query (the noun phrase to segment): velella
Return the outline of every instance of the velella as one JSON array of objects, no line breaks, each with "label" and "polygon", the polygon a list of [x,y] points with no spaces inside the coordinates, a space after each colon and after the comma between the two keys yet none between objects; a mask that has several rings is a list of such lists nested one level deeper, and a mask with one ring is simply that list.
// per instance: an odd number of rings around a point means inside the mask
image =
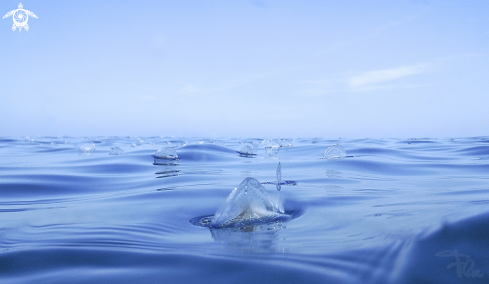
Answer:
[{"label": "velella", "polygon": [[111,155],[124,155],[124,151],[119,147],[117,146],[112,148],[110,153],[108,154]]},{"label": "velella", "polygon": [[266,223],[283,216],[284,212],[283,206],[279,200],[274,200],[263,186],[254,178],[248,177],[237,187],[231,192],[226,201],[215,213],[211,221],[211,227],[237,227],[249,225],[253,223]]},{"label": "velella", "polygon": [[178,157],[177,153],[175,149],[170,147],[163,147],[157,151],[154,155],[154,165],[176,165],[177,163]]},{"label": "velella", "polygon": [[170,147],[163,147],[157,151],[154,155],[154,158],[163,159],[174,160],[178,160],[178,156],[175,150],[176,149],[174,149]]},{"label": "velella", "polygon": [[290,215],[286,214],[282,202],[280,198],[271,196],[258,180],[248,177],[243,180],[240,185],[233,189],[223,205],[217,210],[213,216],[202,217],[194,218],[191,222],[199,226],[215,228],[243,228],[252,225],[257,225],[283,221],[291,219]]},{"label": "velella", "polygon": [[242,147],[240,151],[237,152],[241,155],[240,156],[248,157],[249,156],[255,156],[253,148],[251,145],[246,145]]},{"label": "velella", "polygon": [[85,143],[79,147],[79,151],[84,154],[88,154],[92,153],[95,149],[95,144],[91,143]]},{"label": "velella", "polygon": [[323,155],[322,159],[331,159],[346,158],[346,152],[344,148],[342,146],[338,145],[336,145],[328,147]]},{"label": "velella", "polygon": [[262,147],[272,149],[278,149],[280,148],[280,144],[275,140],[273,139],[266,139],[261,142]]}]

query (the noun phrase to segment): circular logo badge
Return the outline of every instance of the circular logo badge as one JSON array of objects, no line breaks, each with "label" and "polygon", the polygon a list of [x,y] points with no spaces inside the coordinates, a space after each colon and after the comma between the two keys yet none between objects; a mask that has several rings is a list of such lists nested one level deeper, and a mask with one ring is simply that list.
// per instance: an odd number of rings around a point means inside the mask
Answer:
[{"label": "circular logo badge", "polygon": [[13,16],[14,23],[18,26],[22,26],[26,24],[28,20],[28,15],[25,10],[21,9],[17,9],[19,10],[16,10]]}]

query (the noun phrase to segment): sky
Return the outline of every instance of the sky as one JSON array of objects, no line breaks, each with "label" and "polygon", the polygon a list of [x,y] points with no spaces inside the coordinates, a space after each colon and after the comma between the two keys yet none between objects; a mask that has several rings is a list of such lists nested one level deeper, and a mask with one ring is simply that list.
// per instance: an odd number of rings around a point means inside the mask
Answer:
[{"label": "sky", "polygon": [[[106,136],[121,135],[142,136],[257,137],[284,138],[304,137],[387,138],[444,138],[489,135],[489,1],[484,0],[314,1],[208,0],[182,1],[78,1],[22,1],[23,8],[34,13],[38,18],[28,17],[29,31],[12,31],[13,17],[0,19],[0,136]],[[1,16],[18,9],[19,1],[0,0]]]}]

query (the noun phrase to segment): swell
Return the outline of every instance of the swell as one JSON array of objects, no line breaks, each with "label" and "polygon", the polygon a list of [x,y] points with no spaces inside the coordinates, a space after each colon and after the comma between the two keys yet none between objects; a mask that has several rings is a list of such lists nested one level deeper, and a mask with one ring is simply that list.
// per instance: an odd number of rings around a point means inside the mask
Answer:
[{"label": "swell", "polygon": [[452,223],[445,223],[436,231],[425,236],[421,235],[417,238],[408,254],[399,256],[405,258],[403,261],[404,265],[402,269],[394,279],[395,283],[487,283],[487,278],[489,275],[489,260],[487,257],[489,254],[489,213],[484,213]]},{"label": "swell", "polygon": [[[220,256],[204,256],[187,253],[140,253],[132,251],[119,251],[99,249],[88,249],[65,248],[61,249],[40,249],[21,251],[10,253],[3,253],[0,263],[2,271],[0,278],[1,282],[16,283],[32,282],[39,283],[53,283],[53,279],[58,283],[91,283],[95,282],[112,283],[182,283],[182,278],[187,283],[219,283],[225,280],[234,283],[305,283],[353,283],[349,276],[336,274],[333,267],[328,267],[327,263],[319,267],[305,263],[282,260],[267,259],[250,261]],[[192,277],[189,277],[188,267],[192,267]]]}]

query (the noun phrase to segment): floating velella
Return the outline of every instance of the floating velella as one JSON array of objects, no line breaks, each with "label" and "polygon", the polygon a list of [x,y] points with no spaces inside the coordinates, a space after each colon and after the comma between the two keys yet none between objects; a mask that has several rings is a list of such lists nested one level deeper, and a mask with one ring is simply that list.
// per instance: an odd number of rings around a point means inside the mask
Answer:
[{"label": "floating velella", "polygon": [[95,144],[91,143],[86,143],[82,145],[79,148],[80,152],[85,154],[89,154],[92,153],[95,149]]},{"label": "floating velella", "polygon": [[345,158],[346,156],[346,152],[344,148],[342,146],[338,145],[334,145],[327,148],[322,158],[323,159],[332,159]]},{"label": "floating velella", "polygon": [[272,222],[281,218],[287,218],[288,215],[284,215],[284,209],[282,204],[279,200],[275,200],[259,182],[255,178],[247,177],[240,185],[234,189],[228,197],[224,205],[218,209],[210,221],[210,226],[215,228],[234,227],[240,227],[247,226],[251,224]]},{"label": "floating velella", "polygon": [[270,158],[278,154],[280,149],[281,148],[269,147],[271,148],[266,148],[266,151],[268,155]]},{"label": "floating velella", "polygon": [[253,146],[254,147],[258,148],[260,146],[261,140],[257,139],[253,139],[251,143]]},{"label": "floating velella", "polygon": [[240,151],[237,152],[242,156],[253,156],[255,155],[253,151],[253,147],[250,145],[246,145],[242,147]]},{"label": "floating velella", "polygon": [[174,148],[167,147],[163,147],[157,151],[154,155],[155,158],[163,159],[176,160],[178,159],[178,156]]},{"label": "floating velella", "polygon": [[280,147],[291,147],[293,146],[290,139],[282,139],[280,145]]},{"label": "floating velella", "polygon": [[178,156],[174,148],[167,147],[163,147],[154,154],[154,165],[175,165],[177,164]]},{"label": "floating velella", "polygon": [[34,139],[30,137],[26,137],[25,140],[25,142],[31,143],[29,142],[34,142]]},{"label": "floating velella", "polygon": [[124,152],[120,147],[116,146],[115,148],[114,146],[109,154],[110,155],[124,155]]},{"label": "floating velella", "polygon": [[265,143],[264,144],[262,140],[262,144],[263,146],[263,143],[265,148],[278,149],[280,148],[280,144],[278,143],[273,139],[269,139],[267,140],[263,140],[267,142]]}]

